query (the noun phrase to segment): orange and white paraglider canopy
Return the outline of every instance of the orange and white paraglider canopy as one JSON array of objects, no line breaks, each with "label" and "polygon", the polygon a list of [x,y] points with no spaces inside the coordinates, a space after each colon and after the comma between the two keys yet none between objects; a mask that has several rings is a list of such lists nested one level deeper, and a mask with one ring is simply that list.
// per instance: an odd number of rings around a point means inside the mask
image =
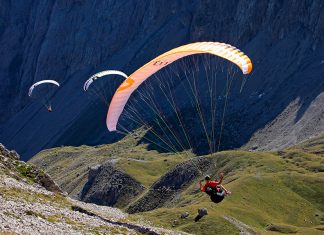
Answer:
[{"label": "orange and white paraglider canopy", "polygon": [[197,42],[175,48],[155,58],[137,70],[126,79],[124,81],[119,87],[115,93],[110,104],[106,121],[107,127],[109,131],[116,131],[117,122],[131,94],[149,77],[164,67],[179,59],[190,55],[206,53],[218,56],[228,60],[235,64],[242,70],[243,74],[249,74],[252,70],[252,63],[248,56],[238,49],[228,44],[216,42]]}]

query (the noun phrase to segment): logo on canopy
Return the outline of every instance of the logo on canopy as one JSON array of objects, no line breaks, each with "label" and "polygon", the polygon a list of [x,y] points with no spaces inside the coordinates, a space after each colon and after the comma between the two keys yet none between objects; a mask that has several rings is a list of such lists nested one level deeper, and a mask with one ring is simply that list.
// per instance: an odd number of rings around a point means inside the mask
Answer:
[{"label": "logo on canopy", "polygon": [[166,61],[162,61],[158,60],[154,62],[153,65],[156,66],[165,66],[170,62]]},{"label": "logo on canopy", "polygon": [[128,77],[119,87],[117,91],[122,91],[132,86],[135,82],[131,77]]}]

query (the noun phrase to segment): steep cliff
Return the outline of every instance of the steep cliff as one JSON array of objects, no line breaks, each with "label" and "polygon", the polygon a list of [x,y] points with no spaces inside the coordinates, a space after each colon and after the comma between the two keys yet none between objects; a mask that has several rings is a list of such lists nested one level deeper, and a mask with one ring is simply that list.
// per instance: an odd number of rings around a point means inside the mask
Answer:
[{"label": "steep cliff", "polygon": [[[0,2],[0,51],[3,58],[0,62],[0,140],[10,148],[15,148],[25,160],[43,149],[55,146],[108,143],[116,140],[120,136],[106,132],[105,124],[106,106],[99,103],[94,103],[82,92],[82,85],[88,76],[95,72],[109,68],[119,69],[129,74],[137,68],[160,53],[182,44],[197,41],[220,41],[232,44],[240,48],[248,54],[254,63],[254,71],[239,97],[239,105],[233,102],[226,117],[227,125],[224,138],[232,140],[232,144],[222,148],[239,147],[247,143],[248,148],[280,149],[298,142],[324,131],[323,115],[324,33],[324,3],[320,0],[282,1],[278,0],[202,1],[125,1],[70,1],[66,0],[24,1],[13,0]],[[54,113],[48,113],[38,104],[29,100],[26,94],[30,84],[41,79],[55,79],[63,85],[53,98]]]}]

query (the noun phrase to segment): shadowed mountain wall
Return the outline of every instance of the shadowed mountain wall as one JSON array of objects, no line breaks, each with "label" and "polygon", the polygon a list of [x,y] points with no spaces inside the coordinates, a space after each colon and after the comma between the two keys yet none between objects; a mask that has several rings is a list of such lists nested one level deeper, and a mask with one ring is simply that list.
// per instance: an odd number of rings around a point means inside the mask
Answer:
[{"label": "shadowed mountain wall", "polygon": [[[109,143],[115,141],[120,136],[108,132],[105,126],[106,106],[90,100],[82,91],[82,84],[91,74],[104,69],[118,69],[130,74],[137,68],[161,53],[183,44],[198,41],[217,41],[229,43],[243,50],[254,62],[254,70],[239,98],[239,103],[230,107],[226,117],[231,126],[225,138],[234,139],[235,147],[244,145],[256,149],[279,149],[294,144],[324,131],[323,111],[324,39],[324,2],[319,0],[307,0],[293,1],[267,0],[185,1],[147,1],[127,0],[113,1],[57,0],[31,1],[7,0],[0,3],[0,50],[2,57],[0,64],[0,141],[10,148],[16,149],[25,161],[41,150],[53,146]],[[53,79],[59,81],[62,85],[53,98],[54,113],[47,113],[41,105],[30,100],[27,95],[29,86],[35,82],[44,79]]]}]

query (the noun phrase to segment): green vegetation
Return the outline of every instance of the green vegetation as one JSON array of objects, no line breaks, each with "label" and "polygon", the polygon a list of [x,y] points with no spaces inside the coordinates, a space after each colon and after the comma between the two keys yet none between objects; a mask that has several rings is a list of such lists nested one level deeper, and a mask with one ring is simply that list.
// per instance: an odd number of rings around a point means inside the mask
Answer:
[{"label": "green vegetation", "polygon": [[[224,186],[234,193],[219,204],[213,204],[206,194],[199,193],[196,182],[182,192],[178,200],[169,205],[173,209],[165,208],[139,214],[155,224],[179,229],[197,234],[212,234],[212,231],[216,231],[220,234],[236,234],[238,230],[222,218],[228,215],[248,225],[258,232],[263,234],[269,231],[280,233],[313,234],[321,234],[317,226],[322,226],[324,219],[323,215],[324,195],[323,191],[324,177],[323,173],[316,173],[305,164],[297,165],[283,158],[275,153],[259,153],[239,151],[226,151],[210,156],[217,161],[215,168],[211,172],[214,177],[220,172],[226,173]],[[209,215],[203,218],[198,223],[194,223],[193,219],[201,207],[207,208]],[[192,216],[185,220],[180,220],[180,214],[186,211]],[[314,164],[322,158],[322,156],[314,156]],[[175,220],[180,221],[176,225],[171,222]],[[308,152],[304,155],[309,157]]]},{"label": "green vegetation", "polygon": [[266,228],[267,230],[272,231],[278,232],[286,234],[292,233],[296,233],[297,231],[296,227],[287,225],[271,224],[269,224]]},{"label": "green vegetation", "polygon": [[288,149],[289,150],[300,150],[300,151],[309,153],[316,154],[322,157],[323,157],[324,153],[324,134],[323,134],[319,136],[311,139],[302,143],[298,145]]},{"label": "green vegetation", "polygon": [[34,211],[28,210],[26,212],[27,215],[38,217],[44,219],[46,219],[46,216],[45,216],[40,213]]},{"label": "green vegetation", "polygon": [[[225,173],[224,187],[232,191],[232,195],[219,204],[212,203],[207,195],[198,191],[198,179],[182,190],[180,194],[166,205],[166,207],[147,212],[135,214],[130,216],[131,221],[146,220],[157,226],[199,234],[239,234],[239,228],[224,218],[229,216],[247,225],[257,233],[266,234],[282,234],[286,233],[303,234],[321,234],[324,229],[324,194],[323,190],[324,180],[324,135],[283,151],[272,152],[225,151],[205,157],[214,159],[215,164],[206,172],[202,172],[201,178],[205,173],[215,177],[221,172]],[[72,183],[78,190],[68,192],[74,194],[80,191],[86,181],[88,167],[103,163],[109,159],[114,159],[117,167],[133,177],[148,188],[163,175],[178,164],[194,157],[188,153],[172,154],[162,154],[155,151],[149,151],[145,145],[138,145],[135,136],[129,136],[115,144],[92,147],[85,146],[77,147],[68,147],[52,149],[42,152],[30,161],[43,167],[66,191]],[[197,210],[203,207],[208,208],[208,214],[195,224],[193,220],[197,214]],[[186,219],[180,219],[180,213],[189,212],[190,216]]]},{"label": "green vegetation", "polygon": [[50,195],[48,195],[40,193],[36,193],[31,191],[27,191],[22,189],[17,188],[1,187],[0,188],[0,195],[8,199],[18,200],[33,203],[51,204],[62,208],[71,207],[71,203],[67,200],[67,198],[59,194],[54,193]]},{"label": "green vegetation", "polygon": [[40,176],[44,176],[45,174],[42,170],[36,169],[36,167],[32,165],[21,162],[22,163],[17,164],[16,169],[20,176],[24,177],[27,181],[27,182],[31,184],[36,182],[34,181]]},{"label": "green vegetation", "polygon": [[157,180],[169,170],[178,164],[188,159],[193,156],[187,153],[173,154],[162,154],[155,151],[147,151],[144,146],[136,146],[132,152],[119,155],[120,159],[116,165],[125,172],[134,178],[148,188]]}]

